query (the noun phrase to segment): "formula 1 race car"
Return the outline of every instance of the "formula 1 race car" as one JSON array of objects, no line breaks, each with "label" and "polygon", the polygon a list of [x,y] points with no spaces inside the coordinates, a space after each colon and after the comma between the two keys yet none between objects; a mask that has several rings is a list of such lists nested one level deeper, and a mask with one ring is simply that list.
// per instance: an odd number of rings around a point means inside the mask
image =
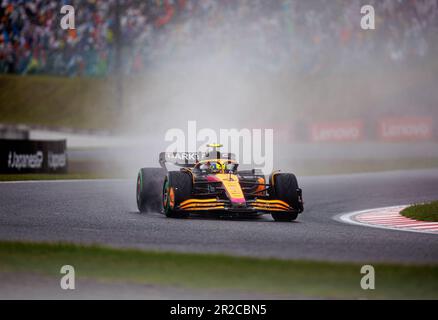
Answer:
[{"label": "formula 1 race car", "polygon": [[[169,217],[178,218],[187,217],[191,213],[216,213],[220,215],[234,215],[238,216],[269,213],[275,221],[293,221],[303,210],[302,190],[298,186],[297,180],[294,174],[275,171],[267,178],[261,172],[254,169],[238,171],[238,165],[233,154],[218,152],[219,144],[210,144],[211,151],[203,153],[193,152],[161,152],[159,158],[160,168],[141,168],[138,174],[136,198],[139,212],[155,211],[159,210]],[[180,168],[174,171],[169,170],[167,166],[168,162]]]}]

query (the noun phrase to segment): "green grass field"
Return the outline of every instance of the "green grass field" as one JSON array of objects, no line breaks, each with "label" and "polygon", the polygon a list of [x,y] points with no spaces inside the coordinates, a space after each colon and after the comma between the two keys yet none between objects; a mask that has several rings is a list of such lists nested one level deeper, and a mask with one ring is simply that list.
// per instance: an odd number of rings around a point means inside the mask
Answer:
[{"label": "green grass field", "polygon": [[119,108],[114,104],[117,100],[115,96],[115,81],[111,79],[77,78],[46,76],[32,76],[0,75],[0,122],[9,124],[22,123],[30,125],[40,125],[50,127],[57,127],[62,126],[80,129],[111,129],[117,124],[117,120],[120,116]]},{"label": "green grass field", "polygon": [[[175,107],[171,101],[198,85],[197,72],[193,76],[165,69],[150,70],[144,75],[126,76],[118,83],[121,77],[70,77],[39,75],[0,75],[0,122],[11,124],[19,123],[52,127],[62,126],[79,129],[115,129],[119,126],[130,128],[145,114],[149,117],[155,112],[160,120],[162,111],[171,112]],[[244,92],[248,91],[245,96],[239,96],[239,103],[248,110],[236,115],[237,119],[250,110],[255,114],[266,114],[266,107],[272,108],[273,103],[280,108],[274,120],[285,123],[294,118],[310,118],[314,120],[336,120],[354,118],[362,115],[364,109],[368,112],[380,112],[381,107],[409,91],[420,100],[424,98],[419,92],[433,92],[438,64],[434,60],[416,64],[408,68],[382,68],[378,66],[359,73],[344,72],[323,74],[315,76],[297,77],[286,70],[277,74],[258,72],[241,77],[241,81],[247,81]],[[224,91],[236,88],[225,86],[211,89],[211,93],[196,92],[193,98],[198,103],[205,101],[207,107],[215,106],[213,99]],[[371,94],[363,95],[364,84]],[[231,105],[224,104],[223,107],[226,111]],[[269,111],[267,119],[273,115]],[[144,125],[142,120],[136,124]]]},{"label": "green grass field", "polygon": [[194,254],[116,249],[93,246],[82,246],[67,244],[30,243],[14,242],[0,242],[0,272],[28,273],[58,276],[62,265],[69,264],[75,267],[76,277],[108,282],[122,281],[130,283],[149,284],[159,286],[175,286],[181,288],[222,289],[243,292],[252,292],[299,297],[328,298],[361,298],[374,299],[389,298],[438,299],[438,265],[414,265],[374,264],[376,277],[375,290],[364,290],[360,288],[361,272],[361,264],[249,258],[210,254]]},{"label": "green grass field", "polygon": [[438,222],[438,200],[433,202],[422,204],[416,204],[409,207],[400,212],[402,213],[401,214],[409,218],[424,221]]}]

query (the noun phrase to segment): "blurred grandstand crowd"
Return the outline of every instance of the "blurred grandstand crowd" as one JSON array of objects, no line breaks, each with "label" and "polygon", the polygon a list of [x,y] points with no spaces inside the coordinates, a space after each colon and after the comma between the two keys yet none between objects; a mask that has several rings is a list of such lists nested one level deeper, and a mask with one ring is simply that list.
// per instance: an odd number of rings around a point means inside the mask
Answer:
[{"label": "blurred grandstand crowd", "polygon": [[[365,58],[375,57],[386,63],[400,64],[437,55],[438,15],[438,0],[309,0],[126,0],[101,0],[0,0],[0,73],[28,74],[39,73],[73,76],[79,75],[100,76],[111,74],[115,69],[117,48],[121,51],[122,72],[129,74],[141,73],[159,63],[173,61],[181,64],[211,55],[238,62],[240,67],[250,70],[265,70],[269,71],[288,70],[311,74],[327,68],[348,68],[361,63]],[[360,7],[365,4],[374,5],[376,16],[376,31],[363,31],[360,27]],[[73,5],[76,12],[76,30],[63,30],[60,26],[60,7],[65,4]],[[120,17],[118,26],[116,16]]]}]

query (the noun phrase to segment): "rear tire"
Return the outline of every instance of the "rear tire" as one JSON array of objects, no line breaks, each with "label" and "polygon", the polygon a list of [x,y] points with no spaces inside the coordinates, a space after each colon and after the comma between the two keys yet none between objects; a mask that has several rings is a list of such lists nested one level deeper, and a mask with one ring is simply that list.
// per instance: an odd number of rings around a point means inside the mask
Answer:
[{"label": "rear tire", "polygon": [[161,207],[161,187],[163,183],[165,176],[165,171],[161,168],[143,168],[139,170],[137,178],[136,193],[137,207],[140,212],[149,212],[153,211],[158,212]]},{"label": "rear tire", "polygon": [[289,222],[294,220],[298,217],[298,212],[302,212],[303,208],[297,180],[295,175],[290,173],[279,173],[270,178],[272,187],[273,185],[273,191],[272,198],[278,199],[283,201],[289,204],[293,209],[297,210],[297,212],[272,212],[271,215],[275,221],[284,222]]},{"label": "rear tire", "polygon": [[184,218],[189,216],[188,212],[174,210],[178,205],[184,201],[190,198],[192,190],[192,177],[190,173],[182,171],[171,171],[165,179],[163,186],[163,192],[162,201],[164,212],[167,217],[176,218]]}]

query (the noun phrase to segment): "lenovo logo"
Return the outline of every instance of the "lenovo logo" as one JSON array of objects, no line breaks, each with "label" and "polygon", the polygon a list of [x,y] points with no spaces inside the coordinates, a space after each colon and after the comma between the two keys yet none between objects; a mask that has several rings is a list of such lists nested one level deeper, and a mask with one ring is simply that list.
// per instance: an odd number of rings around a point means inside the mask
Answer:
[{"label": "lenovo logo", "polygon": [[310,138],[312,142],[333,142],[356,141],[361,140],[363,136],[363,123],[360,121],[343,121],[339,122],[325,122],[315,123],[311,125],[310,129],[311,133]]},{"label": "lenovo logo", "polygon": [[414,118],[408,117],[406,118],[400,118],[382,119],[379,123],[379,135],[382,140],[397,141],[427,140],[431,139],[433,135],[433,123],[431,118],[423,117],[425,118]]}]

